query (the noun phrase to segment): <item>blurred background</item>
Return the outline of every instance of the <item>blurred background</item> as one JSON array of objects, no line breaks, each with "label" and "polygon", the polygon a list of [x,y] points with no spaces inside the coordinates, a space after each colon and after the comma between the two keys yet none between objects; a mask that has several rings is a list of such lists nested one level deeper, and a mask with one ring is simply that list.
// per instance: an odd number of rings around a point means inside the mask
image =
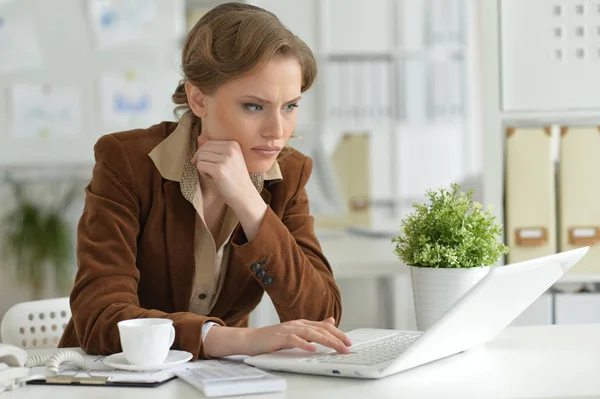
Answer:
[{"label": "blurred background", "polygon": [[[248,2],[270,10],[311,47],[319,64],[318,80],[301,102],[297,137],[289,143],[314,159],[315,167],[308,189],[318,233],[342,291],[344,303],[343,329],[365,326],[410,328],[415,325],[406,267],[394,258],[391,240],[415,201],[425,201],[425,190],[460,183],[463,189],[475,188],[475,198],[492,208],[505,227],[505,240],[512,254],[501,262],[522,260],[584,245],[595,245],[599,239],[600,209],[594,175],[600,167],[600,77],[600,2],[578,0],[257,0]],[[0,0],[0,317],[12,305],[27,300],[68,296],[76,268],[74,231],[84,205],[83,190],[92,173],[94,144],[102,134],[143,127],[174,118],[171,96],[180,78],[179,59],[185,35],[204,13],[221,1],[195,0]],[[529,324],[600,321],[600,297],[595,294],[595,283],[600,281],[600,265],[595,247],[582,266],[540,300],[516,323]],[[277,321],[267,304],[257,310],[253,324],[260,325]]]}]

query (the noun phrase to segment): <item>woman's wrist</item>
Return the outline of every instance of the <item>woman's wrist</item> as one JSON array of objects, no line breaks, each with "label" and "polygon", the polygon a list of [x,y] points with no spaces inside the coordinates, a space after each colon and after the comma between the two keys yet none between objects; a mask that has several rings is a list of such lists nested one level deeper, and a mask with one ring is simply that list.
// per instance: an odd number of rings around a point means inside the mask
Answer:
[{"label": "woman's wrist", "polygon": [[237,200],[239,201],[231,205],[230,205],[239,220],[248,241],[250,241],[257,235],[267,210],[267,206],[266,204],[258,192],[254,189],[253,193]]},{"label": "woman's wrist", "polygon": [[204,348],[204,352],[208,357],[217,358],[233,355],[245,355],[249,353],[250,340],[249,335],[253,329],[247,328],[240,328],[220,326],[216,326],[211,328],[203,343]]}]

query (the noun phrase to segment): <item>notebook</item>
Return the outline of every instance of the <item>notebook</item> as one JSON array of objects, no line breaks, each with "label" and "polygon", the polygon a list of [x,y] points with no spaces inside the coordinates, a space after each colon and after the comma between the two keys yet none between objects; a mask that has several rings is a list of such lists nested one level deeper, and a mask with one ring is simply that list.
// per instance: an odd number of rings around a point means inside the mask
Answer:
[{"label": "notebook", "polygon": [[103,363],[104,356],[99,356],[87,355],[78,348],[77,352],[83,355],[84,359],[84,367],[80,368],[73,363],[67,362],[60,365],[59,374],[53,374],[44,366],[31,368],[30,372],[30,376],[39,376],[39,378],[30,380],[26,383],[32,385],[85,385],[106,386],[129,387],[154,387],[159,386],[175,378],[174,370],[189,367],[193,367],[194,363],[187,363],[168,369],[156,371],[140,372],[135,372],[115,369]]}]

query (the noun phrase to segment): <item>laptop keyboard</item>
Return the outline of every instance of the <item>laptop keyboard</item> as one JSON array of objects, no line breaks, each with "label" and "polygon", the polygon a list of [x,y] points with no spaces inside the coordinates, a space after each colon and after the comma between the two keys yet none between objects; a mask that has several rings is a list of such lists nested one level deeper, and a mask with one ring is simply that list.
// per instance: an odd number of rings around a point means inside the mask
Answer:
[{"label": "laptop keyboard", "polygon": [[358,348],[352,348],[350,354],[340,354],[336,352],[311,358],[310,361],[325,363],[329,363],[367,365],[372,365],[388,361],[396,358],[410,346],[422,333],[400,333],[374,342],[363,346],[358,345]]}]

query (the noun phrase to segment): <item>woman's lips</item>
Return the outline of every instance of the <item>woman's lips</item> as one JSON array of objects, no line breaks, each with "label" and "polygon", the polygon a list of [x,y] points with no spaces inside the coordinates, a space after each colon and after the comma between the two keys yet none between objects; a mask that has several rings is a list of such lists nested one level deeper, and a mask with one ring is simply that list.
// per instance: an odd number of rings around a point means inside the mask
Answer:
[{"label": "woman's lips", "polygon": [[252,148],[252,150],[259,155],[266,158],[270,158],[275,156],[278,155],[281,150],[281,148],[280,147],[268,146],[259,146]]}]

